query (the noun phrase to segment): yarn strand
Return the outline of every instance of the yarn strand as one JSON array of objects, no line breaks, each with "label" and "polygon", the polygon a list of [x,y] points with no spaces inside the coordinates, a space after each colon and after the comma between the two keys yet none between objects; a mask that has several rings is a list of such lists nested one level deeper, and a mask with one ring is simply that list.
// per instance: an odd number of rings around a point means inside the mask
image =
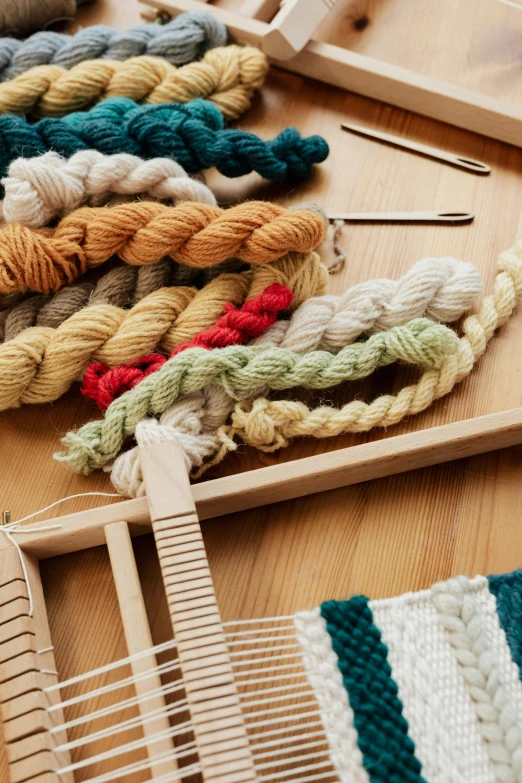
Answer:
[{"label": "yarn strand", "polygon": [[322,137],[314,136],[303,139],[295,128],[287,128],[272,141],[263,141],[253,134],[242,131],[225,129],[223,116],[217,107],[208,101],[196,100],[184,105],[170,104],[155,106],[141,106],[127,98],[111,98],[102,102],[89,111],[73,113],[62,119],[45,119],[30,125],[24,118],[11,115],[0,116],[0,177],[5,176],[10,162],[19,157],[30,158],[51,150],[67,158],[82,150],[95,149],[105,154],[125,153],[148,159],[160,157],[173,158],[190,174],[215,166],[224,176],[235,177],[255,171],[267,179],[288,182],[302,180],[310,175],[313,164],[322,162],[328,156],[328,146]]},{"label": "yarn strand", "polygon": [[9,80],[36,66],[53,64],[69,70],[80,62],[100,58],[115,60],[123,60],[142,55],[162,57],[172,64],[178,66],[200,59],[209,49],[226,45],[227,33],[225,25],[210,14],[198,12],[186,12],[163,26],[153,23],[137,25],[121,32],[104,25],[93,25],[72,35],[48,31],[39,31],[23,41],[12,38],[0,38],[0,81]]},{"label": "yarn strand", "polygon": [[137,423],[150,414],[160,414],[181,396],[198,390],[211,383],[222,386],[233,397],[253,391],[263,384],[278,390],[302,386],[309,388],[327,388],[347,380],[355,380],[365,377],[378,368],[400,360],[424,367],[439,368],[444,357],[454,352],[458,344],[458,337],[447,327],[422,319],[417,319],[404,326],[373,335],[365,342],[347,346],[336,355],[318,351],[303,356],[278,348],[259,349],[242,346],[237,346],[211,351],[195,348],[183,352],[171,359],[157,372],[148,377],[109,406],[104,420],[88,423],[77,432],[68,433],[63,440],[66,450],[54,456],[78,472],[88,472],[103,465],[118,454],[125,438],[134,433]]},{"label": "yarn strand", "polygon": [[5,191],[4,201],[0,204],[3,218],[7,222],[17,222],[32,228],[44,226],[57,216],[66,214],[78,208],[86,201],[96,207],[108,201],[111,194],[135,195],[146,194],[152,198],[171,201],[176,205],[184,201],[195,201],[216,206],[215,196],[205,184],[190,178],[183,168],[176,162],[167,158],[154,158],[146,161],[138,157],[124,153],[108,156],[94,150],[85,150],[76,153],[68,160],[51,151],[31,159],[18,158],[10,164],[7,177],[2,180]]},{"label": "yarn strand", "polygon": [[189,63],[178,68],[161,58],[142,56],[119,61],[101,59],[85,61],[74,66],[69,71],[57,65],[45,65],[37,66],[0,85],[0,112],[31,113],[40,116],[58,117],[89,106],[93,103],[108,97],[121,96],[152,104],[185,103],[195,98],[207,98],[214,102],[227,118],[236,119],[249,108],[253,93],[262,86],[268,71],[268,65],[265,55],[255,47],[231,45],[208,50],[201,61]]},{"label": "yarn strand", "polygon": [[141,355],[156,350],[170,352],[178,346],[191,340],[200,332],[212,326],[220,318],[227,301],[239,305],[246,299],[255,298],[273,283],[283,284],[292,291],[296,306],[307,297],[325,292],[327,272],[316,253],[303,255],[293,254],[265,267],[256,267],[245,273],[223,273],[210,281],[202,290],[184,286],[155,288],[142,299],[136,296],[140,289],[135,276],[121,286],[121,272],[131,268],[117,268],[102,279],[91,296],[89,305],[78,311],[56,328],[41,325],[27,329],[0,346],[0,411],[24,404],[51,402],[64,393],[76,379],[80,379],[89,363],[96,360],[112,367],[132,361]]},{"label": "yarn strand", "polygon": [[417,384],[403,388],[396,396],[382,395],[369,404],[356,399],[339,409],[323,406],[313,409],[299,402],[262,399],[236,404],[230,426],[222,427],[221,436],[223,443],[222,452],[215,461],[220,462],[226,452],[236,448],[233,438],[237,436],[244,442],[264,451],[274,451],[288,445],[290,439],[304,436],[322,438],[347,433],[365,432],[377,427],[388,427],[398,423],[408,416],[422,412],[434,402],[447,394],[471,372],[475,364],[485,351],[488,343],[496,330],[506,323],[514,311],[518,297],[522,295],[522,241],[518,241],[513,248],[502,253],[499,259],[499,271],[495,280],[493,293],[482,300],[478,313],[470,316],[465,320],[457,351],[443,359],[439,368],[426,371]]},{"label": "yarn strand", "polygon": [[[292,303],[293,295],[290,289],[275,282],[257,297],[246,301],[238,308],[232,301],[224,305],[224,313],[213,326],[198,333],[189,341],[177,346],[170,354],[170,358],[185,350],[194,347],[201,347],[208,350],[245,343],[249,339],[261,336],[275,321],[279,312],[289,307]],[[102,363],[96,363],[89,366],[85,373],[82,389],[83,395],[94,400],[103,411],[117,398],[163,366],[168,358],[160,354],[152,354],[138,359],[131,363],[110,368]]]},{"label": "yarn strand", "polygon": [[130,265],[146,265],[156,263],[166,256],[186,265],[200,267],[212,266],[233,257],[252,264],[270,263],[291,252],[306,253],[318,246],[325,236],[324,218],[312,210],[288,210],[268,202],[248,202],[226,209],[188,201],[174,208],[155,202],[140,202],[97,208],[84,207],[71,213],[62,219],[56,228],[36,231],[16,223],[9,224],[0,231],[0,294],[15,291],[36,291],[48,294],[73,281],[88,269],[100,265],[116,255]]}]

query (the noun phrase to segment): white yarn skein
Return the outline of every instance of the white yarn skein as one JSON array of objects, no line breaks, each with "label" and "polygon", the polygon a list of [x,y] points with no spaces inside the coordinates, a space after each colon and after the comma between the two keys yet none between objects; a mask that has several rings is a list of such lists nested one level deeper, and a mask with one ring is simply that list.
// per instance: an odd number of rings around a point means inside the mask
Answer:
[{"label": "white yarn skein", "polygon": [[517,715],[500,674],[496,653],[491,645],[480,614],[473,583],[466,577],[461,576],[431,586],[432,601],[439,614],[439,620],[446,631],[448,640],[454,649],[470,696],[474,704],[480,731],[495,771],[495,779],[500,783],[522,783],[522,738],[517,721]]},{"label": "white yarn skein", "polygon": [[[329,295],[309,299],[296,310],[289,321],[278,321],[261,336],[251,343],[255,345],[277,345],[302,353],[319,348],[334,351],[353,341],[364,331],[376,331],[405,323],[410,319],[427,314],[434,318],[455,321],[469,309],[482,287],[480,275],[473,264],[450,258],[429,258],[417,262],[399,281],[385,280],[374,280],[354,286],[338,297]],[[211,387],[213,397],[194,403],[194,395],[180,399],[157,420],[149,419],[140,422],[135,433],[139,445],[166,440],[176,440],[184,451],[188,470],[202,465],[205,458],[218,451],[221,442],[216,430],[225,423],[235,404],[222,388]],[[136,497],[144,494],[141,471],[137,449],[132,449],[117,457],[113,465],[111,479],[117,491],[126,496]],[[208,408],[212,404],[218,422],[215,427],[211,427]],[[383,297],[383,291],[388,291],[388,298]]]},{"label": "white yarn skein", "polygon": [[255,341],[256,345],[275,345],[301,353],[319,349],[335,353],[362,335],[386,330],[422,316],[446,323],[454,322],[469,310],[482,288],[482,282],[477,269],[473,264],[448,257],[420,259],[400,280],[375,279],[351,287],[341,296],[328,295],[309,299],[296,310],[289,321],[278,321]]},{"label": "white yarn skein", "polygon": [[[222,388],[215,386],[209,386],[200,391],[188,395],[177,401],[157,420],[153,418],[143,420],[137,425],[135,436],[139,446],[168,441],[176,442],[181,447],[188,473],[194,467],[200,467],[206,458],[211,456],[217,452],[221,443],[217,431],[227,420],[235,404]],[[123,495],[131,497],[139,497],[145,494],[138,447],[134,447],[118,456],[112,465],[111,480],[117,491]],[[110,464],[105,470],[111,470]]]},{"label": "white yarn skein", "polygon": [[178,163],[168,158],[157,158],[146,160],[127,153],[106,155],[95,150],[82,150],[67,159],[52,151],[32,158],[18,158],[9,165],[8,176],[1,181],[6,191],[1,212],[6,223],[16,221],[33,228],[45,225],[55,217],[69,212],[90,201],[98,204],[109,199],[111,194],[132,195],[144,193],[153,198],[176,202],[195,201],[215,205],[216,199],[208,187],[200,181],[192,179]]}]

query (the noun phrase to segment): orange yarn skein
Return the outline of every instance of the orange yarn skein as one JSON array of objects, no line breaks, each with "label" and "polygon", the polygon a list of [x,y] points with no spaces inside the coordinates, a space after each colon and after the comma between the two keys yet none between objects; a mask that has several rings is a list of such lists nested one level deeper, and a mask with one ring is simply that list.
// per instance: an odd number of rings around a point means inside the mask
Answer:
[{"label": "orange yarn skein", "polygon": [[308,209],[290,210],[269,202],[251,201],[226,209],[200,203],[189,202],[173,207],[154,202],[138,202],[98,208],[85,207],[72,212],[61,220],[56,228],[33,230],[17,223],[9,224],[0,230],[0,294],[17,291],[55,292],[91,268],[100,265],[115,255],[131,265],[152,264],[167,256],[188,266],[203,267],[213,266],[233,256],[252,264],[270,263],[291,252],[307,253],[323,241],[326,231],[324,219],[316,212]]}]

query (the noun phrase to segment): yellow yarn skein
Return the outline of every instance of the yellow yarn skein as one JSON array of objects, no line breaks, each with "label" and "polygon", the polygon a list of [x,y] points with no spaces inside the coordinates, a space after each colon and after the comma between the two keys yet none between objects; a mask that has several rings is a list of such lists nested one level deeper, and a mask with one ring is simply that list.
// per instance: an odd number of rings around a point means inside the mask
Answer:
[{"label": "yellow yarn skein", "polygon": [[260,398],[253,401],[240,402],[235,406],[231,425],[222,427],[219,432],[223,445],[220,452],[206,468],[221,461],[228,451],[237,449],[233,439],[236,435],[247,444],[268,452],[287,446],[290,439],[304,436],[322,438],[348,433],[366,432],[376,427],[387,427],[397,424],[407,416],[419,413],[427,408],[435,401],[449,393],[454,387],[470,374],[475,364],[485,351],[488,343],[496,330],[507,322],[515,309],[517,298],[522,295],[522,240],[500,255],[493,293],[482,300],[477,314],[469,316],[463,323],[463,332],[457,352],[444,359],[440,370],[429,370],[423,373],[418,383],[404,388],[396,395],[382,395],[369,404],[355,400],[338,409],[325,406],[312,409],[301,402]]},{"label": "yellow yarn skein", "polygon": [[177,67],[160,57],[141,56],[122,61],[114,61],[101,59],[82,62],[68,70],[56,65],[36,66],[15,78],[0,85],[0,112],[35,113],[41,116],[60,117],[70,112],[82,109],[108,97],[121,96],[149,104],[170,103],[185,103],[195,98],[206,98],[214,102],[228,118],[237,118],[249,108],[253,92],[262,85],[268,71],[268,65],[265,55],[255,47],[231,45],[209,50],[200,61]]},{"label": "yellow yarn skein", "polygon": [[256,296],[273,282],[282,282],[294,292],[293,306],[297,306],[308,297],[324,294],[327,284],[327,272],[316,252],[305,254],[293,254],[262,268],[256,267],[245,273],[219,275],[200,291],[187,287],[162,288],[150,294],[129,310],[106,304],[101,304],[83,308],[55,329],[47,327],[30,327],[0,346],[0,411],[23,404],[51,402],[61,396],[75,380],[80,379],[91,361],[100,361],[112,367],[131,361],[158,348],[168,353],[180,344],[190,341],[197,333],[212,326],[222,314],[227,301],[239,305],[246,299]]}]

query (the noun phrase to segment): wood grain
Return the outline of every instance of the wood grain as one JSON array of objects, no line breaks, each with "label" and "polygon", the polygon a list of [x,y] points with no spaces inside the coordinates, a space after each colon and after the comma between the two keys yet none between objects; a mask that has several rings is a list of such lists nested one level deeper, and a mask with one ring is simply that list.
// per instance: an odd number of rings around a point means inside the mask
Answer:
[{"label": "wood grain", "polygon": [[[495,573],[520,567],[520,488],[522,484],[522,447],[513,448],[222,517],[202,525],[222,619],[273,615],[311,607],[326,597],[339,598],[358,591],[377,598],[423,587],[456,574]],[[494,278],[498,254],[522,235],[520,203],[522,151],[275,69],[240,126],[268,139],[292,123],[304,134],[321,133],[328,139],[332,153],[310,181],[289,191],[263,182],[255,174],[231,182],[212,172],[208,182],[223,203],[234,203],[248,197],[274,198],[283,205],[316,198],[329,211],[440,209],[474,211],[478,215],[471,226],[351,226],[342,233],[349,260],[342,272],[329,280],[334,294],[370,277],[401,275],[422,256],[450,255],[477,263],[489,292]],[[522,13],[488,0],[457,4],[448,0],[433,4],[416,4],[406,0],[374,0],[349,4],[350,17],[321,31],[321,38],[516,103],[522,102],[519,60],[522,41]],[[44,561],[41,570],[58,670],[64,678],[127,654],[107,550],[102,547]],[[0,509],[10,507],[14,520],[74,491],[112,490],[107,474],[79,478],[51,459],[62,433],[99,414],[75,389],[52,405],[27,407],[0,415]],[[521,309],[493,340],[471,377],[430,410],[399,425],[393,435],[522,406],[522,313]],[[341,120],[368,125],[486,162],[492,167],[492,176],[483,178],[342,132]],[[222,476],[387,437],[392,432],[295,443],[280,453],[265,456],[243,446],[213,474]],[[170,622],[152,536],[133,541],[154,643],[170,638]],[[124,28],[139,21],[139,6],[132,0],[98,0],[81,8],[75,26],[100,22]],[[408,370],[389,368],[368,381],[325,394],[322,399],[344,402],[357,395],[367,399],[400,387],[412,377]],[[61,513],[85,509],[108,500],[87,498],[72,501]],[[6,783],[5,764],[0,756],[0,782]],[[361,30],[356,27],[365,14],[371,23]]]}]

